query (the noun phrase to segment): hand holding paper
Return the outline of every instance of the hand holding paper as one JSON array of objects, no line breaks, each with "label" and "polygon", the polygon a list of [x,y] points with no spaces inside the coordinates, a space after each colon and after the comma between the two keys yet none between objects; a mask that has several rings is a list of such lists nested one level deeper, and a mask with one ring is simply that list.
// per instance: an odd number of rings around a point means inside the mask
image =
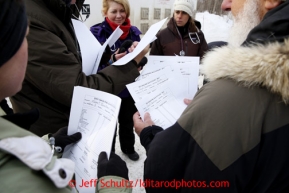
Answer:
[{"label": "hand holding paper", "polygon": [[81,188],[82,180],[90,180],[96,178],[97,174],[97,162],[99,153],[103,151],[110,155],[111,148],[120,106],[121,99],[115,95],[92,89],[77,86],[74,90],[70,116],[69,122],[68,133],[70,135],[77,132],[81,132],[82,138],[77,144],[65,150],[63,156],[74,161],[76,166],[75,171],[76,182],[77,186],[76,187],[80,193],[89,192],[94,192],[95,187],[85,187]]},{"label": "hand holding paper", "polygon": [[145,113],[144,116],[144,120],[141,119],[139,112],[137,112],[133,115],[133,119],[135,131],[139,136],[141,132],[145,127],[146,127],[154,125],[154,123],[151,118],[149,113]]},{"label": "hand holding paper", "polygon": [[167,19],[167,18],[164,19],[152,25],[143,37],[134,50],[134,51],[128,54],[119,60],[112,64],[115,65],[123,65],[134,59],[139,63],[144,55],[142,57],[138,58],[136,58],[144,49],[148,49],[148,47],[147,47],[155,38],[155,36],[160,29],[163,25]]},{"label": "hand holding paper", "polygon": [[192,99],[197,90],[199,69],[199,57],[185,57],[163,56],[148,56],[148,62],[137,81],[127,85],[127,87],[134,100],[139,113],[143,121],[146,112],[149,112],[152,120],[155,124],[165,129],[174,124],[187,106],[184,102],[184,98]]}]

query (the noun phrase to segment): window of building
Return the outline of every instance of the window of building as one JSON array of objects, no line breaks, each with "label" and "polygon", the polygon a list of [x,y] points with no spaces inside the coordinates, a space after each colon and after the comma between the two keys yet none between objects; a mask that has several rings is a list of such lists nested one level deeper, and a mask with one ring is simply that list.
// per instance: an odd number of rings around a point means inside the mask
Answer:
[{"label": "window of building", "polygon": [[149,27],[149,24],[147,23],[141,23],[141,30],[142,34],[144,34],[148,31]]},{"label": "window of building", "polygon": [[149,18],[149,8],[141,8],[141,20],[145,20]]},{"label": "window of building", "polygon": [[161,9],[159,8],[155,8],[154,11],[154,19],[160,19],[161,11]]},{"label": "window of building", "polygon": [[165,9],[165,18],[168,18],[166,17],[170,18],[172,16],[171,11],[171,9]]}]

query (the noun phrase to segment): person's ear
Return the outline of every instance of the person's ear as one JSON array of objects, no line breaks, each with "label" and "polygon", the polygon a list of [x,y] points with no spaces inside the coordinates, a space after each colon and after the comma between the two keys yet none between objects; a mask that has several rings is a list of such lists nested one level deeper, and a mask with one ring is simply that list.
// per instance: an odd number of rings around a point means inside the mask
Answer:
[{"label": "person's ear", "polygon": [[282,1],[280,0],[265,0],[265,4],[264,5],[266,10],[268,10],[268,11],[276,7],[282,3]]}]

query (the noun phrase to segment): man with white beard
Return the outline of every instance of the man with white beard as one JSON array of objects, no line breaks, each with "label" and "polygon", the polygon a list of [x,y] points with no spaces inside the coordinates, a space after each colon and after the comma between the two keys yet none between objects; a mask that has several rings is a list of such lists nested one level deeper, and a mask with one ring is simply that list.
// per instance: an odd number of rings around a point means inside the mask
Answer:
[{"label": "man with white beard", "polygon": [[144,167],[144,178],[147,193],[155,192],[159,193],[164,192],[245,192],[263,193],[268,192],[289,192],[289,104],[289,2],[280,0],[224,0],[222,6],[224,10],[231,11],[236,21],[232,31],[229,45],[219,48],[207,53],[203,60],[201,71],[210,82],[201,88],[176,123],[165,130],[155,125],[147,113],[142,121],[138,112],[134,116],[134,126],[140,138],[141,143],[147,151],[147,157]]}]

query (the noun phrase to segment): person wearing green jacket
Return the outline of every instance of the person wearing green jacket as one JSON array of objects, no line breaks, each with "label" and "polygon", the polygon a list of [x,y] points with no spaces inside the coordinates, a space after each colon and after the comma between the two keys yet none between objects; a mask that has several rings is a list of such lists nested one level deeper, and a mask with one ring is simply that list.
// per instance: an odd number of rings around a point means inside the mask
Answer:
[{"label": "person wearing green jacket", "polygon": [[[74,163],[67,159],[57,159],[53,154],[53,148],[46,142],[42,139],[28,131],[1,117],[0,118],[0,182],[1,192],[70,192],[71,190],[67,185],[73,176],[74,172]],[[22,0],[0,0],[0,100],[13,95],[21,89],[22,83],[24,77],[27,64],[27,43],[26,36],[29,30],[24,4]]]}]

